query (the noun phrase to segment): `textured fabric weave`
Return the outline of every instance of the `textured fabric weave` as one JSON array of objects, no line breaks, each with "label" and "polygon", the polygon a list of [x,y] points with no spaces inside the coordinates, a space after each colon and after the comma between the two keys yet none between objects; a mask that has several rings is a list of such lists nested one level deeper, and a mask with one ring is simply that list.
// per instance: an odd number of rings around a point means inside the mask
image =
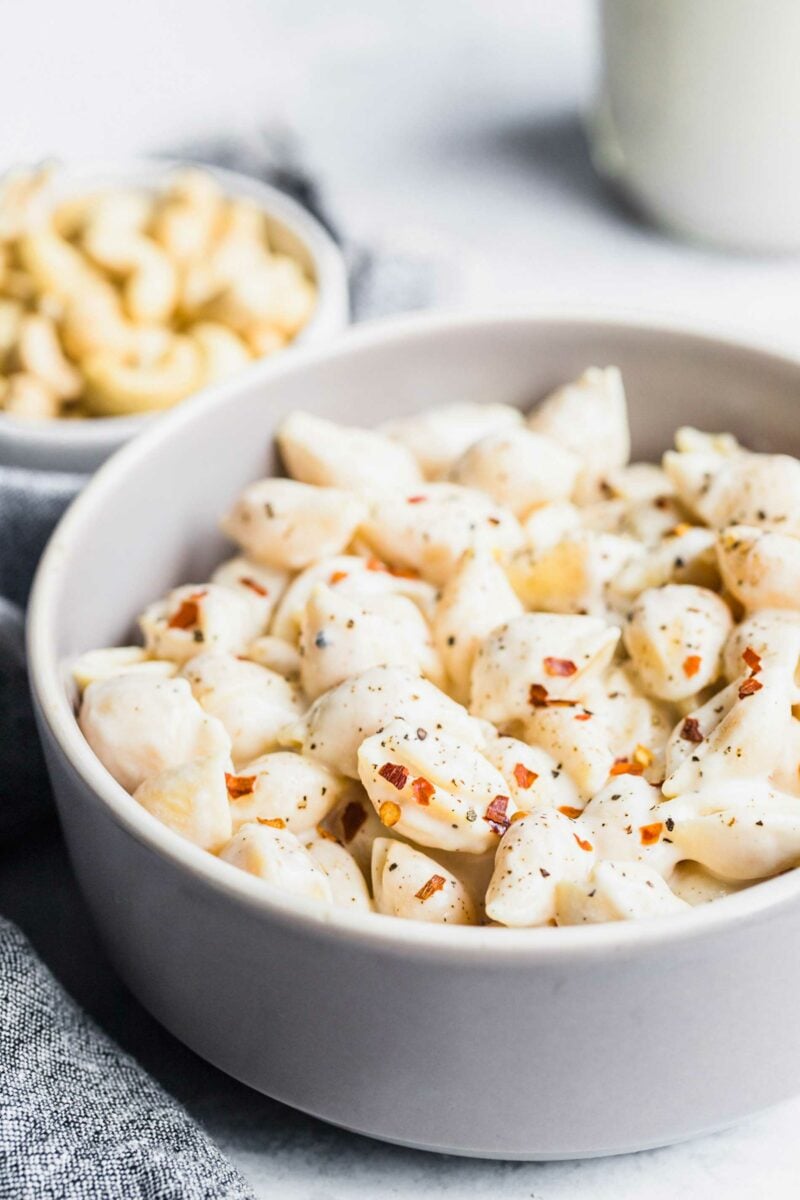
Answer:
[{"label": "textured fabric weave", "polygon": [[253,1195],[243,1179],[180,1106],[98,1029],[64,993],[14,925],[0,920],[0,1200],[235,1200],[249,1200]]}]

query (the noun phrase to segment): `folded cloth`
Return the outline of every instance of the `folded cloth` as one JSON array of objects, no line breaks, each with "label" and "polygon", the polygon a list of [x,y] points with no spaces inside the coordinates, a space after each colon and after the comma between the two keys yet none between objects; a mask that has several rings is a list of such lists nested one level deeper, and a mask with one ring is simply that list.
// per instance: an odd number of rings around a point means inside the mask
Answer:
[{"label": "folded cloth", "polygon": [[53,527],[85,480],[83,476],[0,467],[0,840],[40,818],[51,806],[42,756],[36,733],[28,689],[24,655],[24,636],[21,606],[25,603],[39,557]]},{"label": "folded cloth", "polygon": [[0,845],[13,835],[18,834],[48,814],[52,808],[42,752],[39,743],[29,696],[24,650],[24,629],[21,610],[0,598]]},{"label": "folded cloth", "polygon": [[21,606],[25,604],[37,564],[50,533],[65,509],[87,480],[83,475],[45,472],[9,467],[0,467],[0,595]]},{"label": "folded cloth", "polygon": [[27,940],[11,922],[0,920],[0,1200],[118,1200],[251,1200],[253,1194],[243,1179],[184,1110],[94,1025],[66,994],[33,953]]}]

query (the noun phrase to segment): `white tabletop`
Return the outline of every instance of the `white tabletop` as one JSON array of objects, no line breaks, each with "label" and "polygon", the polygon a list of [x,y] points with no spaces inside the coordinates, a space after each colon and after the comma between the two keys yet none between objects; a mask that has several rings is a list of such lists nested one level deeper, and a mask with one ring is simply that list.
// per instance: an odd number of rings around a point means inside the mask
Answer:
[{"label": "white tabletop", "polygon": [[[590,171],[579,116],[593,85],[593,16],[586,0],[534,5],[521,0],[469,6],[456,0],[352,0],[347,6],[316,0],[139,1],[125,6],[82,0],[66,5],[33,0],[10,7],[15,33],[0,43],[0,161],[61,156],[117,157],[130,152],[169,148],[211,134],[231,135],[281,123],[296,134],[304,160],[313,165],[335,217],[351,237],[436,267],[436,299],[445,304],[473,307],[569,304],[679,315],[684,322],[746,331],[752,339],[799,351],[800,261],[735,258],[675,242],[633,220],[609,198]],[[670,1200],[679,1193],[715,1200],[796,1196],[795,1145],[800,1099],[724,1133],[685,1145],[620,1159],[568,1164],[498,1164],[441,1158],[373,1143],[297,1115],[227,1080],[158,1030],[112,977],[92,941],[57,838],[50,833],[1,858],[0,910],[17,919],[75,994],[191,1108],[264,1196],[276,1200],[340,1200],[431,1195],[549,1200]]]}]

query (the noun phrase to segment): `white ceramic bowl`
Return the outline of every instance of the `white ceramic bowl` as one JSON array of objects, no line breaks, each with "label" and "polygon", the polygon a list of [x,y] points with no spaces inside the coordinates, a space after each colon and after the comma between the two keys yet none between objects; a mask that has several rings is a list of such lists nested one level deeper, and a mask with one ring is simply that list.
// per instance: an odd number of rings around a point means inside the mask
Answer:
[{"label": "white ceramic bowl", "polygon": [[800,1089],[800,1026],[795,1015],[800,982],[800,873],[795,871],[687,914],[649,922],[524,930],[436,926],[298,902],[183,841],[138,806],[95,759],[77,728],[63,663],[77,652],[129,638],[134,617],[150,599],[182,580],[201,579],[226,550],[215,523],[244,483],[274,468],[271,434],[283,415],[297,407],[366,424],[449,399],[528,403],[591,363],[616,363],[624,370],[637,456],[657,455],[681,422],[732,430],[753,446],[800,452],[800,363],[738,345],[669,328],[581,319],[493,318],[423,319],[381,324],[348,335],[334,348],[250,370],[167,416],[102,468],[65,517],[44,555],[28,615],[30,666],[42,737],[72,862],[110,957],[128,986],[159,1021],[202,1056],[244,1082],[299,1109],[372,1136],[434,1150],[494,1157],[542,1159],[610,1154],[671,1142],[725,1125]]},{"label": "white ceramic bowl", "polygon": [[[349,315],[347,276],[343,256],[328,232],[310,213],[289,196],[259,180],[209,165],[164,159],[134,160],[59,166],[54,179],[54,195],[60,199],[104,188],[126,187],[160,190],[175,171],[185,166],[197,166],[217,180],[227,195],[251,200],[264,210],[272,246],[297,258],[317,285],[317,303],[312,317],[289,348],[269,360],[269,366],[298,347],[327,344],[347,326]],[[0,464],[47,470],[75,472],[91,472],[123,444],[164,414],[150,414],[69,421],[31,421],[12,418],[0,412]]]}]

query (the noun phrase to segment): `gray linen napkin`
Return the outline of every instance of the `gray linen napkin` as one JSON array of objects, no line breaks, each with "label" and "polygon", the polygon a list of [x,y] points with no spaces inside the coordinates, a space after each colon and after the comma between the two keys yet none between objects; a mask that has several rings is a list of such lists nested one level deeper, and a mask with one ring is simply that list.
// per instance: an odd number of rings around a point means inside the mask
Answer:
[{"label": "gray linen napkin", "polygon": [[85,481],[82,476],[43,473],[19,469],[0,467],[0,841],[48,813],[51,805],[42,756],[37,737],[29,697],[24,656],[24,631],[22,611],[40,554],[57,520]]},{"label": "gray linen napkin", "polygon": [[0,1171],[0,1200],[61,1200],[66,1197],[88,1200],[251,1200],[254,1193],[185,1111],[104,1034],[63,991],[14,925],[0,918]]},{"label": "gray linen napkin", "polygon": [[[206,1200],[252,1196],[246,1184],[184,1110],[85,1016],[54,980],[14,925],[0,918],[0,1200],[117,1200]],[[58,475],[0,467],[0,842],[18,835],[53,809],[31,709],[24,661],[23,610],[38,559],[54,524],[85,481],[83,476]],[[291,139],[270,132],[249,143],[225,142],[184,147],[176,154],[254,174],[290,192],[320,218],[341,242],[350,268],[352,309],[357,319],[429,306],[437,297],[439,283],[432,263],[390,251],[377,253],[341,238],[323,209],[317,184],[299,162]]]}]

